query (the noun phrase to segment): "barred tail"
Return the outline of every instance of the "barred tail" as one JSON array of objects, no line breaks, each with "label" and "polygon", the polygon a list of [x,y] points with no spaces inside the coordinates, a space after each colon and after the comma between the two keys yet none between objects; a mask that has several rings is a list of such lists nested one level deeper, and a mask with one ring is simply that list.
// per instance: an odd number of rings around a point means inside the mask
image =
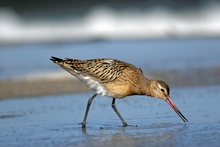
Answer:
[{"label": "barred tail", "polygon": [[54,63],[58,64],[64,60],[53,56],[51,56],[50,61],[51,59]]}]

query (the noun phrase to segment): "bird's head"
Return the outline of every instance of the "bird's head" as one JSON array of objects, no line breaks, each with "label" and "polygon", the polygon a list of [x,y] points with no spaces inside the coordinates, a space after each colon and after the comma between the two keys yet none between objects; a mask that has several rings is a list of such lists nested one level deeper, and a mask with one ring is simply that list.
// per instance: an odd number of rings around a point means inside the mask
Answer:
[{"label": "bird's head", "polygon": [[151,85],[151,96],[158,98],[160,98],[164,100],[166,100],[169,96],[169,91],[170,93],[169,86],[163,81],[159,80],[157,81],[153,81]]},{"label": "bird's head", "polygon": [[169,95],[170,90],[168,85],[163,81],[159,80],[155,81],[152,81],[150,87],[150,96],[157,98],[159,98],[165,100],[173,109],[179,116],[184,122],[188,122],[188,121],[179,110],[176,106],[171,99]]}]

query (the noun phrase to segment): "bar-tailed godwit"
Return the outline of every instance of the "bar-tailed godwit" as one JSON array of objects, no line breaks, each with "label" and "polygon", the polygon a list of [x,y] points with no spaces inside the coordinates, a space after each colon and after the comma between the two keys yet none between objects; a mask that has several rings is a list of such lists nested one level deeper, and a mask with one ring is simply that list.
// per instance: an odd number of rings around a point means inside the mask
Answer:
[{"label": "bar-tailed godwit", "polygon": [[107,58],[87,60],[81,60],[66,58],[65,60],[52,56],[50,60],[57,64],[64,69],[87,85],[91,89],[95,91],[95,93],[88,101],[86,110],[84,118],[82,123],[82,128],[86,128],[86,121],[90,106],[94,98],[99,94],[113,98],[112,99],[112,107],[122,122],[124,127],[128,125],[127,124],[119,113],[115,104],[115,100],[124,98],[128,96],[135,95],[144,95],[162,99],[166,101],[173,109],[179,116],[184,122],[189,122],[182,114],[172,101],[169,95],[169,87],[164,81],[158,80],[154,80],[146,78],[143,73],[141,69],[134,66],[134,65],[121,61],[114,59],[107,59]]}]

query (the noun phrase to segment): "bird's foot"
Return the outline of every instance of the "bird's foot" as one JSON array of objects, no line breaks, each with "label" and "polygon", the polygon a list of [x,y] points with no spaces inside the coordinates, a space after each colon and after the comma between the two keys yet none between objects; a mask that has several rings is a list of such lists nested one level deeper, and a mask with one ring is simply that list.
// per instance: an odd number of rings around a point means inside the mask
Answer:
[{"label": "bird's foot", "polygon": [[83,126],[82,127],[82,128],[86,128],[86,123],[84,122],[78,124]]},{"label": "bird's foot", "polygon": [[129,126],[128,125],[125,121],[123,124],[123,127]]},{"label": "bird's foot", "polygon": [[134,127],[138,127],[138,125],[133,125],[123,124],[123,127],[129,127],[127,126]]}]

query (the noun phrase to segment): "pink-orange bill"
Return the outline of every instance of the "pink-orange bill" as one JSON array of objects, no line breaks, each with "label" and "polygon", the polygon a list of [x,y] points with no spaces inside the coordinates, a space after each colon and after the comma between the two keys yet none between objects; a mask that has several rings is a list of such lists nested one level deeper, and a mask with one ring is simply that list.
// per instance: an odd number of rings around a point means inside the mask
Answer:
[{"label": "pink-orange bill", "polygon": [[188,121],[179,110],[175,105],[172,100],[168,97],[166,100],[166,101],[173,109],[179,116],[184,122],[188,122]]}]

